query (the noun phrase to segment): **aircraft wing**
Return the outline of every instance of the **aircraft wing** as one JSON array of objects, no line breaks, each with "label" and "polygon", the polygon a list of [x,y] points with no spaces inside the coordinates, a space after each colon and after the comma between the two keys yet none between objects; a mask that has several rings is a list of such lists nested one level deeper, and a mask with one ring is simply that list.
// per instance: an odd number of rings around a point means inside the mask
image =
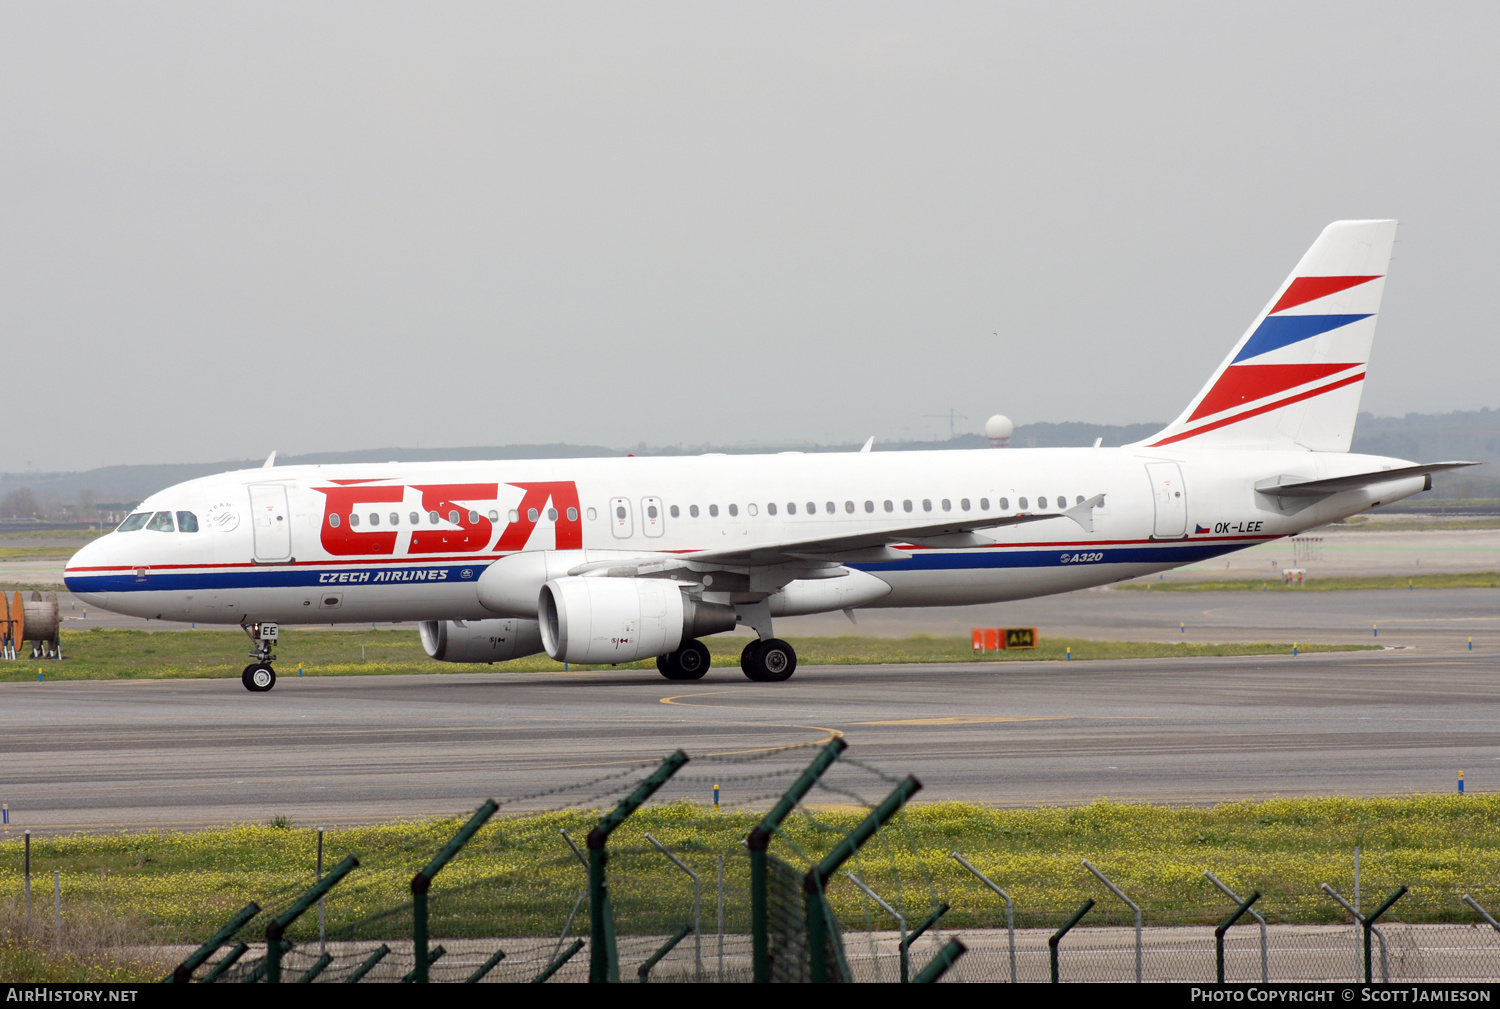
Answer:
[{"label": "aircraft wing", "polygon": [[965,548],[992,545],[996,541],[977,535],[978,531],[1066,518],[1092,533],[1092,510],[1102,505],[1105,496],[1100,493],[1062,512],[966,518],[948,517],[904,526],[831,536],[800,538],[720,550],[710,550],[668,558],[661,555],[636,559],[620,559],[588,563],[569,570],[574,575],[605,567],[611,574],[646,573],[641,570],[687,566],[700,570],[739,569],[777,565],[823,566],[905,559],[911,554],[896,548],[901,545],[947,548]]},{"label": "aircraft wing", "polygon": [[1297,478],[1279,477],[1257,483],[1255,489],[1261,493],[1279,497],[1321,497],[1347,490],[1355,489],[1392,480],[1418,476],[1428,476],[1427,489],[1431,487],[1430,476],[1435,473],[1471,466],[1479,463],[1462,461],[1452,461],[1411,466],[1319,480],[1301,480]]}]

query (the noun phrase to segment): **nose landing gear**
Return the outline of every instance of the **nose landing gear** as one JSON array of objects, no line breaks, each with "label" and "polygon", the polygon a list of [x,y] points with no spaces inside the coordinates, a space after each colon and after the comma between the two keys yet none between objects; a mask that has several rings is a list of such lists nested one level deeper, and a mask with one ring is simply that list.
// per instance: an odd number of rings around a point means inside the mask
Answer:
[{"label": "nose landing gear", "polygon": [[279,637],[279,626],[274,623],[240,624],[252,641],[253,649],[249,654],[254,661],[242,671],[242,683],[247,690],[253,692],[267,692],[275,686],[276,675],[272,666],[274,661],[273,648]]}]

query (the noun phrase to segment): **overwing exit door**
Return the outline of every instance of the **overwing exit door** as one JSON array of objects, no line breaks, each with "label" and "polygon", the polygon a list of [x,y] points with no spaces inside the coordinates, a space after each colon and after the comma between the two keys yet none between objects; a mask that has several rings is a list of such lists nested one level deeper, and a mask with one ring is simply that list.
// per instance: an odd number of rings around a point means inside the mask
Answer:
[{"label": "overwing exit door", "polygon": [[1181,539],[1187,536],[1187,512],[1184,482],[1179,465],[1175,463],[1147,463],[1146,468],[1153,489],[1155,513],[1154,539]]},{"label": "overwing exit door", "polygon": [[263,484],[249,486],[255,557],[257,561],[273,562],[290,560],[291,556],[291,525],[285,485],[276,484]]}]

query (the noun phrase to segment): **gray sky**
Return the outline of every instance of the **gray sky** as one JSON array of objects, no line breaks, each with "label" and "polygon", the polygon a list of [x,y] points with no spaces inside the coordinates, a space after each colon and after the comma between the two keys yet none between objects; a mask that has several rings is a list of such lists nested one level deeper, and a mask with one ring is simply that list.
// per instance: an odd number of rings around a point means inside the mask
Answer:
[{"label": "gray sky", "polygon": [[1500,6],[1492,4],[425,4],[75,4],[0,2],[0,330],[7,376],[0,469],[62,469],[400,445],[432,446],[565,440],[615,445],[927,437],[947,430],[933,415],[957,408],[971,431],[998,409],[1019,422],[1168,420],[1188,401],[1327,221],[1394,215],[1403,221],[1363,407],[1381,414],[1499,406],[1497,206]]}]

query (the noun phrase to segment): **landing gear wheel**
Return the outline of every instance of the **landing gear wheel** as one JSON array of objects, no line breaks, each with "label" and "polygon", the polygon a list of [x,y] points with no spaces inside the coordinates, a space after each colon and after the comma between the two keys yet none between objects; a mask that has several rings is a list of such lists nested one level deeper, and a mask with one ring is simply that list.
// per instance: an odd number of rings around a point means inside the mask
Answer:
[{"label": "landing gear wheel", "polygon": [[242,674],[242,682],[246,689],[252,692],[267,692],[275,686],[276,676],[274,670],[270,665],[262,663],[253,663],[245,668]]},{"label": "landing gear wheel", "polygon": [[755,667],[754,658],[761,644],[760,640],[753,639],[743,648],[740,662],[742,670],[747,677],[753,680],[759,679],[754,672]]},{"label": "landing gear wheel", "polygon": [[791,678],[796,668],[796,655],[792,646],[780,639],[771,638],[754,643],[753,651],[749,646],[742,655],[742,664],[747,677],[758,682],[779,682]]},{"label": "landing gear wheel", "polygon": [[711,658],[707,647],[697,640],[690,640],[683,643],[678,651],[657,657],[657,667],[667,679],[677,681],[687,681],[701,679],[710,668]]}]

